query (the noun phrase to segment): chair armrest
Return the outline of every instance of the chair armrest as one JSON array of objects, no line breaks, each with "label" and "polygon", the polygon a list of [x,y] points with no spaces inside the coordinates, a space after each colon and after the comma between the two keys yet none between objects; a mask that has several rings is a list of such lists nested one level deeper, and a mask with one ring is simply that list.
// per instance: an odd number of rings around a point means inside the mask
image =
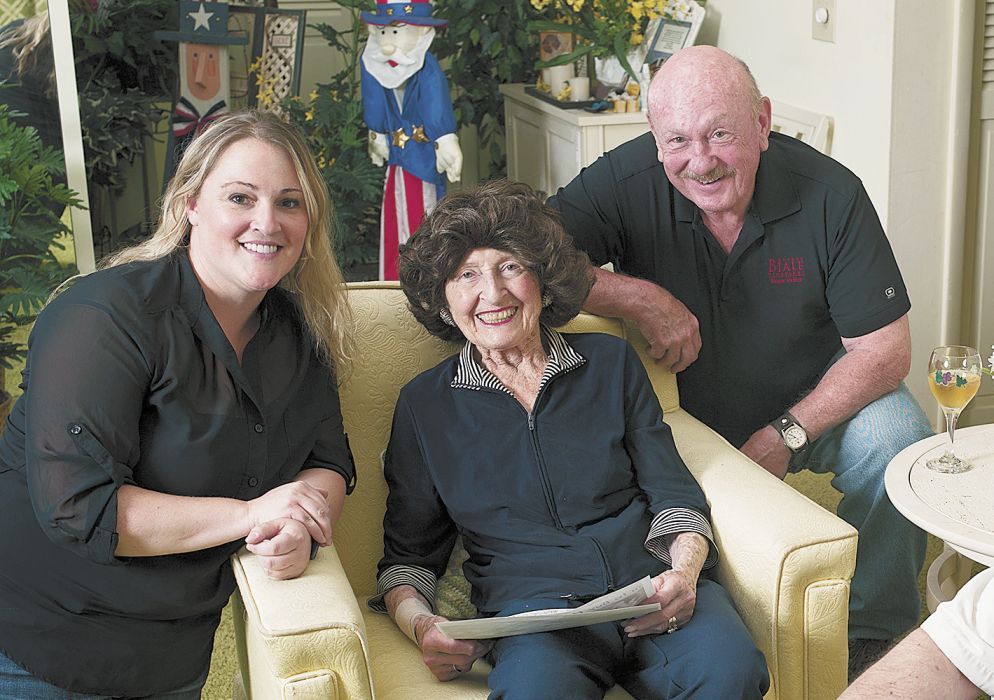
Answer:
[{"label": "chair armrest", "polygon": [[699,482],[710,504],[712,524],[721,557],[716,577],[731,595],[756,644],[765,655],[771,674],[771,690],[766,698],[836,698],[847,685],[847,641],[849,585],[855,566],[857,532],[848,525],[757,465],[698,420],[680,409],[666,415],[681,455]]},{"label": "chair armrest", "polygon": [[239,590],[233,597],[233,617],[242,684],[249,698],[308,697],[366,700],[372,697],[372,684],[366,631],[359,605],[343,569],[335,546],[321,549],[302,576],[286,582],[269,579],[255,555],[242,548],[231,560]]}]

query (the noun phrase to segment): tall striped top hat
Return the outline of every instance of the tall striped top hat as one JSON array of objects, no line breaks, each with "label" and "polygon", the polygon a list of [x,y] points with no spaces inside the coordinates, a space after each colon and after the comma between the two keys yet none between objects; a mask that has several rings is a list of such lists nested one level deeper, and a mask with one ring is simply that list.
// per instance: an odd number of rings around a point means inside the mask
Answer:
[{"label": "tall striped top hat", "polygon": [[376,0],[375,10],[361,12],[362,20],[368,24],[377,25],[388,25],[395,22],[423,26],[446,26],[449,20],[432,17],[433,6],[429,0],[408,0],[404,2],[391,2],[387,0]]}]

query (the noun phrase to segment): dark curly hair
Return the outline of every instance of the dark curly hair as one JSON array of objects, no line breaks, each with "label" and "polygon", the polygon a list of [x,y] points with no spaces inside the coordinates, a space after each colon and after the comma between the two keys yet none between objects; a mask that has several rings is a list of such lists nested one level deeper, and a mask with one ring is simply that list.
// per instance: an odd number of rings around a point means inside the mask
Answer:
[{"label": "dark curly hair", "polygon": [[542,295],[552,301],[541,310],[540,321],[545,325],[560,326],[578,314],[593,284],[593,272],[587,255],[573,247],[557,212],[544,204],[540,195],[527,185],[506,180],[495,180],[451,193],[441,200],[425,219],[399,256],[399,279],[414,316],[432,335],[447,340],[460,340],[464,337],[458,328],[445,324],[438,314],[447,307],[445,285],[472,249],[489,248],[510,253],[537,277]]}]

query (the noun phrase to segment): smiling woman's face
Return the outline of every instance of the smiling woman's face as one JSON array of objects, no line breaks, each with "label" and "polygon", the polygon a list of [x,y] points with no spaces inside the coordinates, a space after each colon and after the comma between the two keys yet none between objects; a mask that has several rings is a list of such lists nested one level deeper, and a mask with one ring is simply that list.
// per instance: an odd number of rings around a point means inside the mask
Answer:
[{"label": "smiling woman's face", "polygon": [[450,312],[456,325],[466,338],[479,349],[503,351],[526,348],[540,340],[539,320],[542,310],[540,286],[536,276],[509,252],[488,248],[477,248],[469,252],[445,286],[445,293]]},{"label": "smiling woman's face", "polygon": [[290,157],[282,148],[251,138],[245,138],[226,147],[205,179],[199,193],[187,202],[187,217],[191,224],[190,241],[190,260],[204,289],[231,301],[261,300],[266,291],[277,285],[293,268],[299,259],[308,232],[308,220],[303,191]]}]

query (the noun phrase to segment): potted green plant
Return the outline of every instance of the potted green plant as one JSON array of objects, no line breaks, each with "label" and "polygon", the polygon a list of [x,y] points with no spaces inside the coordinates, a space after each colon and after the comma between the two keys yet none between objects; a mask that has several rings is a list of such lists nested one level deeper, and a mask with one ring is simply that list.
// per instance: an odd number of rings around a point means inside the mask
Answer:
[{"label": "potted green plant", "polygon": [[67,206],[83,206],[76,194],[60,181],[64,171],[63,155],[57,149],[43,145],[35,129],[15,123],[7,105],[0,103],[0,258],[3,262],[0,266],[0,427],[6,417],[11,398],[4,389],[3,372],[13,370],[24,358],[26,348],[20,334],[35,318],[53,289],[75,272],[74,266],[61,265],[52,249],[65,249],[60,238],[70,231],[61,219],[61,214]]},{"label": "potted green plant", "polygon": [[106,254],[143,236],[150,230],[154,216],[154,183],[145,183],[145,220],[132,228],[117,222],[121,196],[136,159],[141,158],[163,121],[177,81],[177,52],[175,44],[155,38],[156,30],[178,26],[178,3],[173,0],[70,0],[70,13],[87,181],[90,189],[91,217],[98,254]]}]

